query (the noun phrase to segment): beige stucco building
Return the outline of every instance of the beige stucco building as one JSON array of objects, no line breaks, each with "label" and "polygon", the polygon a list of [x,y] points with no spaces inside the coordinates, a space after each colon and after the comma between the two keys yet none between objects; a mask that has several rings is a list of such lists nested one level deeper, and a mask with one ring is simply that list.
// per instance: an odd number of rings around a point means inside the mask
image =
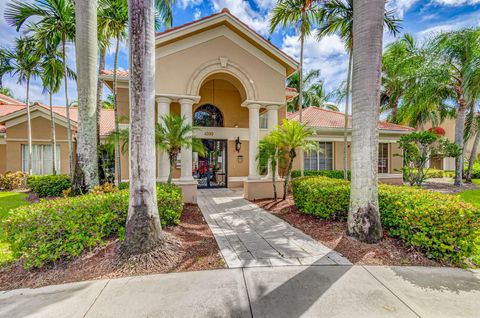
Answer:
[{"label": "beige stucco building", "polygon": [[[245,196],[251,200],[272,196],[271,180],[260,173],[256,159],[260,140],[286,118],[296,119],[297,114],[287,114],[285,106],[288,99],[296,95],[296,91],[285,87],[286,79],[296,71],[298,63],[224,9],[218,13],[179,27],[157,34],[155,46],[156,62],[156,106],[156,120],[169,113],[179,114],[196,128],[195,137],[201,139],[208,153],[202,156],[188,148],[183,149],[174,170],[174,182],[183,188],[186,202],[196,202],[197,187],[243,187]],[[305,169],[316,170],[343,169],[343,114],[310,107],[304,110],[304,121],[314,128],[317,133],[313,139],[319,142],[319,151],[304,154]],[[402,163],[396,142],[401,135],[410,132],[412,128],[379,122],[380,138],[379,167],[380,180],[385,182],[402,183],[401,171]],[[127,71],[118,71],[118,108],[122,127],[128,127],[129,107],[129,77]],[[164,181],[168,177],[169,165],[166,155],[158,152],[156,159],[157,165],[157,180]],[[121,154],[121,170],[122,180],[129,180],[128,153]],[[9,149],[6,170],[21,169],[9,161],[20,161],[21,155]],[[104,71],[101,78],[108,87],[112,88],[113,71]],[[14,125],[0,117],[0,123],[8,126],[5,141],[10,142],[10,131]],[[62,151],[62,172],[67,172],[68,166]],[[112,131],[113,120],[109,117],[108,126],[103,132]],[[58,124],[59,136],[65,132],[61,120]],[[40,142],[46,142],[48,135],[36,138]],[[38,122],[48,131],[48,122]],[[300,169],[300,161],[296,159],[295,167]],[[38,112],[43,114],[42,106],[38,106]],[[0,174],[2,168],[0,148]]]}]

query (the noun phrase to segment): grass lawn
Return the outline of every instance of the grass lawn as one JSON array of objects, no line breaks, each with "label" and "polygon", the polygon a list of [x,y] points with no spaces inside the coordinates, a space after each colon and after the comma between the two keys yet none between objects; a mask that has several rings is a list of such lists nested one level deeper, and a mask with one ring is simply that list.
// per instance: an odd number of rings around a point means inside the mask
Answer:
[{"label": "grass lawn", "polygon": [[[29,204],[29,202],[25,200],[27,198],[27,194],[23,193],[13,192],[0,192],[0,222],[7,216],[9,210],[17,207],[22,205]],[[10,251],[8,243],[6,243],[4,239],[3,234],[1,227],[0,228],[0,266],[5,263],[10,262],[13,258]]]},{"label": "grass lawn", "polygon": [[[466,190],[459,194],[460,198],[466,202],[470,203],[474,205],[479,208],[480,208],[480,189],[477,189],[473,190]],[[480,179],[475,179],[474,178],[473,183],[480,187]]]}]

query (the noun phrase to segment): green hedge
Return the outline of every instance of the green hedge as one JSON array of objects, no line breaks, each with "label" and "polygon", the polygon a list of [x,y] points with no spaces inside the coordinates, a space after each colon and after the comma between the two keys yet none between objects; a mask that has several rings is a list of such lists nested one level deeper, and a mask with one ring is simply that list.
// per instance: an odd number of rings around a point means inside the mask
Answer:
[{"label": "green hedge", "polygon": [[[344,179],[344,171],[342,170],[304,170],[304,175],[305,177],[316,176],[321,176],[336,179]],[[301,176],[301,172],[299,170],[295,170],[293,171],[292,172],[292,178],[297,178]],[[348,176],[349,181],[351,176],[351,175],[350,171],[347,172]]]},{"label": "green hedge", "polygon": [[[395,186],[380,184],[379,189],[379,206],[383,225],[392,237],[397,237],[403,240],[407,245],[416,247],[424,251],[428,257],[458,263],[471,256],[474,251],[474,240],[480,233],[480,210],[469,204],[463,202],[458,197],[406,186]],[[321,177],[307,177],[293,180],[292,185],[294,199],[296,205],[301,212],[327,219],[344,219],[348,214],[350,186],[349,182]]]},{"label": "green hedge", "polygon": [[63,196],[63,191],[71,188],[71,181],[69,175],[46,175],[44,176],[32,176],[28,177],[27,182],[27,186],[35,193],[40,197],[57,196]]},{"label": "green hedge", "polygon": [[[15,258],[23,257],[25,267],[40,267],[46,264],[54,262],[60,259],[69,259],[77,256],[85,250],[102,244],[110,237],[118,235],[123,232],[128,211],[128,190],[102,194],[90,194],[53,200],[44,200],[39,203],[12,209],[2,226]],[[179,221],[183,207],[183,199],[181,190],[174,186],[160,184],[157,188],[157,197],[160,217],[162,218],[162,225],[175,224]]]},{"label": "green hedge", "polygon": [[424,172],[426,172],[426,178],[450,178],[454,177],[455,173],[454,171],[443,170],[430,168],[429,170],[425,169]]}]

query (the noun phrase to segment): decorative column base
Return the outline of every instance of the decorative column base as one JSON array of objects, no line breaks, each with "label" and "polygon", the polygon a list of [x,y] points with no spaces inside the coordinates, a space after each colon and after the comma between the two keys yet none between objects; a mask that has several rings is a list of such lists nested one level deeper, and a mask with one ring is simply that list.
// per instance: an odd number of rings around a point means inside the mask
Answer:
[{"label": "decorative column base", "polygon": [[181,188],[182,189],[183,197],[183,202],[186,203],[196,204],[197,202],[197,191],[198,183],[196,180],[190,181],[184,181],[177,179],[179,180],[174,180],[174,184]]},{"label": "decorative column base", "polygon": [[[248,200],[274,199],[273,184],[271,180],[260,179],[262,180],[244,180],[244,198]],[[277,197],[281,198],[283,194],[284,184],[284,178],[276,180],[277,193]]]}]

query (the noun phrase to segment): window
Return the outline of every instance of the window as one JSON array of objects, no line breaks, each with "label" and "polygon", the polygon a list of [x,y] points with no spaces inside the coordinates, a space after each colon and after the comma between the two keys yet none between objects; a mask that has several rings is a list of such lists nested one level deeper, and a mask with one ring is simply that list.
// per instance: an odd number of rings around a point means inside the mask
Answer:
[{"label": "window", "polygon": [[267,129],[268,127],[268,112],[265,112],[261,114],[259,116],[260,124],[260,129]]},{"label": "window", "polygon": [[333,144],[330,142],[319,142],[319,147],[318,151],[309,151],[305,153],[304,162],[304,170],[333,170]]},{"label": "window", "polygon": [[223,115],[219,109],[215,106],[210,104],[206,104],[197,108],[193,116],[194,126],[207,127],[224,127],[224,120]]},{"label": "window", "polygon": [[[32,146],[32,170],[33,174],[38,175],[44,175],[53,174],[53,160],[52,145],[40,145],[36,144]],[[27,172],[28,168],[28,145],[22,144],[22,170]],[[57,144],[56,153],[57,160],[56,164],[57,170],[60,170],[60,146]]]},{"label": "window", "polygon": [[379,144],[378,163],[378,173],[388,173],[388,156],[389,158],[388,149],[388,144],[386,143],[381,143]]}]

